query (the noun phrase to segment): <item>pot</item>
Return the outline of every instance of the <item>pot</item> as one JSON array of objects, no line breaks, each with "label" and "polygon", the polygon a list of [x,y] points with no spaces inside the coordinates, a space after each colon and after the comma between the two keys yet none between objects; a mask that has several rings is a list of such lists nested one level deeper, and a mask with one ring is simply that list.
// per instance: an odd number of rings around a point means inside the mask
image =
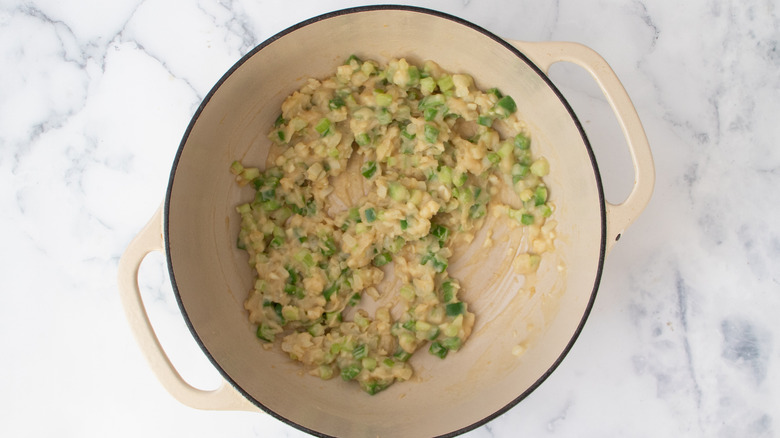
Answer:
[{"label": "pot", "polygon": [[[119,265],[120,292],[131,327],[159,380],[180,401],[195,408],[265,412],[308,433],[325,436],[427,436],[454,435],[476,428],[510,409],[538,387],[562,361],[581,331],[594,302],[607,252],[649,201],[655,181],[650,148],[636,112],[620,82],[604,60],[589,48],[573,43],[535,43],[506,41],[473,24],[435,11],[398,5],[346,9],[307,20],[274,36],[247,54],[221,78],[199,107],[185,133],[174,162],[164,204],[128,248]],[[270,144],[266,136],[284,98],[300,87],[306,77],[327,77],[350,53],[382,63],[395,56],[417,61],[432,59],[448,71],[471,73],[480,89],[495,86],[516,99],[520,118],[526,121],[532,133],[534,152],[547,158],[551,169],[547,182],[556,210],[552,219],[558,222],[555,250],[545,254],[533,283],[511,270],[511,239],[495,238],[503,232],[495,228],[491,249],[480,254],[465,252],[450,264],[464,284],[463,299],[477,316],[473,333],[461,350],[443,360],[428,354],[416,354],[412,359],[417,377],[370,396],[338,378],[327,382],[305,374],[300,366],[277,350],[262,349],[242,305],[254,281],[245,256],[235,245],[240,220],[234,208],[248,197],[228,170],[234,159],[261,165]],[[635,180],[631,193],[621,205],[606,203],[597,164],[582,127],[573,110],[545,74],[550,66],[559,61],[573,62],[589,71],[607,97],[621,126],[633,160]],[[165,252],[173,288],[183,316],[197,342],[226,381],[218,390],[204,391],[191,387],[177,374],[157,340],[141,300],[137,278],[141,260],[151,251]]]}]

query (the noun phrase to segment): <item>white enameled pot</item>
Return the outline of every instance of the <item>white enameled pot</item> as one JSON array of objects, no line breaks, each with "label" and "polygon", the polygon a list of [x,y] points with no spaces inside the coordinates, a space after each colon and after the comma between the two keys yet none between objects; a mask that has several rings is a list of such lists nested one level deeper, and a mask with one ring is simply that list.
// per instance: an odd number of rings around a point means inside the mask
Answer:
[{"label": "white enameled pot", "polygon": [[[605,61],[592,50],[574,43],[534,43],[506,41],[473,24],[438,12],[411,7],[379,6],[337,11],[305,21],[267,40],[236,63],[211,90],[193,117],[176,155],[164,204],[128,248],[119,265],[120,294],[131,326],[156,375],[171,394],[183,403],[201,409],[261,411],[317,436],[428,436],[455,435],[484,424],[523,400],[559,365],[579,335],[595,299],[605,257],[612,245],[649,202],[654,185],[654,169],[649,146],[635,109],[620,82]],[[558,227],[555,251],[544,255],[532,290],[511,270],[512,244],[495,238],[491,249],[476,256],[467,252],[451,263],[454,277],[462,276],[465,300],[477,316],[474,332],[462,349],[443,360],[428,354],[416,354],[412,360],[418,377],[371,396],[338,378],[327,382],[301,372],[301,366],[280,352],[261,349],[242,305],[254,281],[245,254],[235,246],[239,220],[234,207],[248,197],[246,190],[238,187],[228,169],[234,159],[261,164],[269,146],[266,133],[276,117],[283,99],[310,77],[327,77],[350,54],[383,62],[398,56],[414,61],[433,60],[449,71],[469,73],[480,88],[497,87],[515,99],[520,116],[531,129],[535,154],[546,156],[552,169],[547,181]],[[546,74],[553,62],[572,62],[587,70],[599,85],[615,113],[633,159],[635,181],[629,196],[619,206],[605,202],[598,166],[579,120]],[[145,310],[138,286],[138,267],[150,251],[165,252],[174,292],[185,320],[196,340],[226,381],[217,391],[203,391],[189,386],[174,369],[158,341]]]}]

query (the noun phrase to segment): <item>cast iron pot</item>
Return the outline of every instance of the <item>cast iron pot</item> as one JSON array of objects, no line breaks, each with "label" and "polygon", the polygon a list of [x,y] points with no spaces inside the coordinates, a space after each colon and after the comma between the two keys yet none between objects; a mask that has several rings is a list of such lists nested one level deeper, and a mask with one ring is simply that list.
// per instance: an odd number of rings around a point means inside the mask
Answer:
[{"label": "cast iron pot", "polygon": [[[622,85],[605,61],[593,51],[575,43],[534,43],[506,41],[469,22],[435,11],[409,7],[379,6],[342,10],[307,20],[268,39],[237,62],[218,82],[199,107],[185,133],[174,162],[164,205],[129,246],[119,265],[120,292],[130,324],[156,375],[176,399],[195,408],[265,412],[308,433],[325,436],[402,437],[454,435],[476,428],[510,409],[538,387],[561,362],[579,335],[595,299],[606,254],[624,230],[649,202],[654,185],[654,170],[649,145],[636,112]],[[238,187],[228,169],[234,159],[261,165],[270,144],[265,135],[277,116],[282,101],[308,77],[328,77],[349,54],[382,62],[400,56],[417,62],[432,59],[448,71],[471,73],[480,89],[495,86],[516,99],[519,115],[531,128],[534,152],[548,159],[551,171],[547,181],[556,209],[552,219],[558,222],[555,250],[544,256],[533,285],[510,268],[516,244],[496,228],[491,249],[480,254],[467,252],[451,263],[453,275],[464,281],[464,299],[477,316],[473,333],[462,349],[443,360],[423,352],[412,358],[417,377],[371,397],[340,378],[327,381],[303,373],[301,367],[278,350],[265,351],[259,344],[242,305],[254,281],[244,252],[235,248],[239,219],[234,208],[252,194]],[[581,124],[567,102],[545,74],[558,61],[572,62],[586,69],[601,87],[621,126],[632,157],[635,179],[629,197],[617,206],[606,202],[596,161]],[[215,391],[202,391],[187,384],[170,363],[148,319],[138,288],[138,267],[150,251],[165,252],[173,288],[183,316],[197,342],[226,381]]]}]

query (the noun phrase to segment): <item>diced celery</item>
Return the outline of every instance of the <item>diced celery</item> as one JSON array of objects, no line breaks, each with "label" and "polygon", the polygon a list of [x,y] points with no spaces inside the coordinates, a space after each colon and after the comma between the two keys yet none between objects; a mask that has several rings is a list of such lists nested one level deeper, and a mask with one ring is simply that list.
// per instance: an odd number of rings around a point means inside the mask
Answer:
[{"label": "diced celery", "polygon": [[526,150],[530,148],[531,139],[525,134],[524,133],[520,133],[515,136],[514,141],[514,146],[522,150]]},{"label": "diced celery", "polygon": [[542,177],[546,176],[549,172],[549,164],[547,160],[543,157],[534,162],[530,167],[531,173],[537,176]]},{"label": "diced celery", "polygon": [[444,75],[438,79],[437,84],[439,88],[442,92],[444,92],[448,91],[454,87],[454,84],[452,76],[448,75]]},{"label": "diced celery", "polygon": [[441,341],[442,346],[447,349],[450,350],[456,351],[460,348],[462,344],[462,340],[458,337],[449,337]]},{"label": "diced celery", "polygon": [[367,357],[368,351],[368,347],[364,344],[359,344],[353,349],[352,354],[353,357],[358,360]]},{"label": "diced celery", "polygon": [[383,266],[392,261],[392,254],[388,252],[384,252],[375,256],[373,260],[373,265],[379,267]]},{"label": "diced celery", "polygon": [[449,186],[452,182],[452,169],[447,166],[442,166],[438,172],[438,180],[443,184]]},{"label": "diced celery", "polygon": [[431,77],[420,78],[419,84],[420,82],[420,90],[424,95],[428,95],[432,94],[436,87],[436,81]]},{"label": "diced celery", "polygon": [[230,171],[235,175],[240,175],[244,169],[243,165],[238,161],[233,161],[233,162],[230,167]]},{"label": "diced celery", "polygon": [[437,141],[440,130],[435,126],[431,124],[426,124],[424,128],[424,136],[425,140],[429,143],[434,143]]},{"label": "diced celery", "polygon": [[375,98],[377,106],[382,107],[387,107],[391,105],[393,101],[393,99],[391,95],[387,93],[376,90],[375,93]]},{"label": "diced celery", "polygon": [[354,379],[360,373],[361,369],[360,365],[356,364],[351,364],[341,369],[341,376],[343,380],[348,381]]},{"label": "diced celery", "polygon": [[322,136],[324,136],[330,133],[331,129],[331,122],[330,120],[326,118],[322,118],[315,126],[315,130]]}]

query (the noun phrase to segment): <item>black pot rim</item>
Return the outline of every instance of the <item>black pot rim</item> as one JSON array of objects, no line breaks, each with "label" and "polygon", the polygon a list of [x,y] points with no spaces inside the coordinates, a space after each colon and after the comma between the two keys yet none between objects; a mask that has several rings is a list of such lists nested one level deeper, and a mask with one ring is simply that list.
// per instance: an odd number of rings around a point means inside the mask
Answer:
[{"label": "black pot rim", "polygon": [[550,80],[547,75],[519,50],[498,36],[476,24],[447,13],[421,7],[401,5],[375,5],[346,8],[322,14],[293,25],[269,38],[248,52],[225,73],[205,97],[194,114],[184,134],[174,159],[164,202],[163,231],[167,264],[175,297],[186,324],[197,343],[221,375],[227,381],[241,394],[266,413],[293,427],[317,437],[330,437],[330,436],[297,423],[269,409],[238,385],[211,354],[201,339],[191,321],[183,304],[177,285],[170,253],[169,240],[169,213],[172,190],[177,168],[186,143],[193,128],[204,108],[225,81],[250,58],[275,41],[297,30],[317,22],[345,15],[384,10],[405,11],[430,15],[455,22],[481,33],[507,49],[528,64],[552,90],[564,106],[582,137],[592,165],[597,185],[601,220],[601,236],[598,265],[593,287],[583,315],[571,339],[553,364],[527,389],[510,402],[490,415],[465,427],[438,436],[443,437],[453,437],[475,429],[486,424],[505,413],[518,404],[539,387],[557,368],[568,354],[582,331],[593,307],[601,279],[606,251],[606,207],[602,181],[594,153],[583,127],[572,108],[560,91]]}]

